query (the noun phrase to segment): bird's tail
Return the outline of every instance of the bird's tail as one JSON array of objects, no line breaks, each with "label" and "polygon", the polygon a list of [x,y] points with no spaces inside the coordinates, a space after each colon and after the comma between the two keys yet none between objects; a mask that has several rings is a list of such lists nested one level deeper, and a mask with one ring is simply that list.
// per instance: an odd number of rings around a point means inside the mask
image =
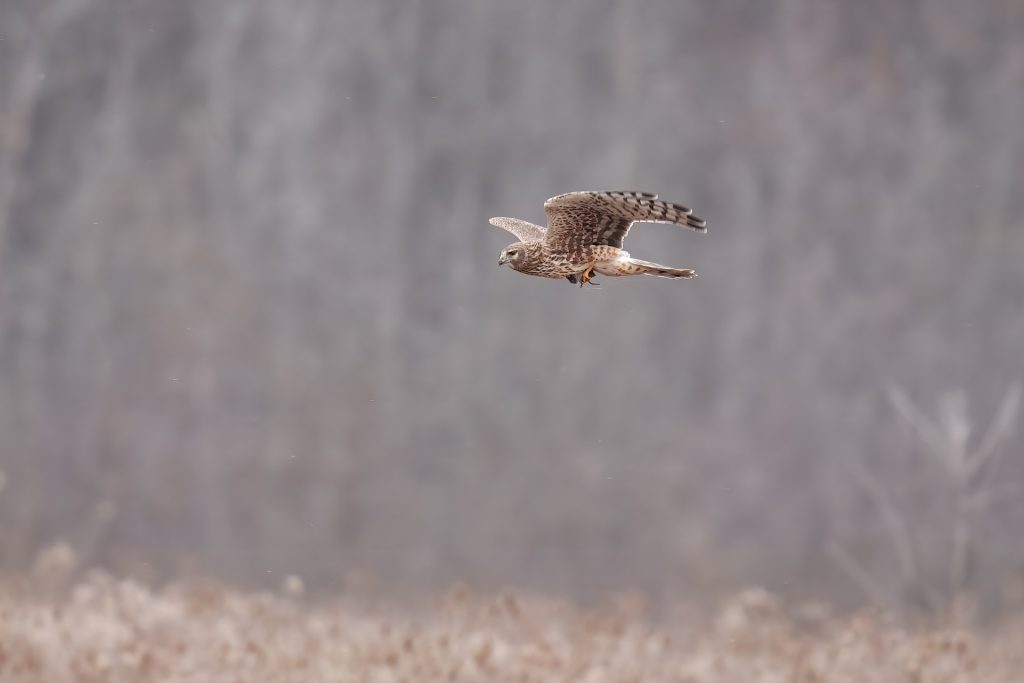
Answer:
[{"label": "bird's tail", "polygon": [[683,278],[688,279],[696,277],[696,271],[688,268],[684,269],[674,268],[654,263],[632,258],[628,258],[619,262],[618,267],[621,275],[627,275],[644,274],[670,278]]}]

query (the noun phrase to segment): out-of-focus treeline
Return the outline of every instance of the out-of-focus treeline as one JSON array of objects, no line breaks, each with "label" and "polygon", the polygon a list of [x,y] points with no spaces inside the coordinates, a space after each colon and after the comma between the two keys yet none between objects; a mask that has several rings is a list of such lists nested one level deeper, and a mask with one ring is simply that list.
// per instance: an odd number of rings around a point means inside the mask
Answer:
[{"label": "out-of-focus treeline", "polygon": [[[583,597],[630,586],[672,596],[701,594],[752,583],[797,596],[853,599],[890,575],[908,578],[907,552],[931,589],[1008,586],[1020,572],[1024,457],[1013,388],[1024,375],[1024,9],[1017,1],[857,2],[790,0],[512,3],[485,1],[0,0],[0,562],[9,570],[28,564],[39,546],[65,539],[92,563],[167,576],[193,568],[252,583],[294,572],[312,585],[334,586],[356,570],[397,588],[511,584]],[[634,278],[584,290],[495,268],[497,253],[512,237],[486,224],[496,214],[542,222],[544,198],[573,189],[653,190],[709,219],[706,237],[664,226],[638,226],[626,246],[635,256],[699,270],[694,282]],[[943,463],[981,450],[993,419],[993,452],[966,480]]]}]

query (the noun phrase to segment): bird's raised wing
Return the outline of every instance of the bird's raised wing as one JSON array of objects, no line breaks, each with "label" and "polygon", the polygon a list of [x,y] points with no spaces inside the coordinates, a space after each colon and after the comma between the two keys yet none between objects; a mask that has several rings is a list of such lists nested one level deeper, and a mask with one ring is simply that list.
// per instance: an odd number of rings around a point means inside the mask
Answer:
[{"label": "bird's raised wing", "polygon": [[545,228],[520,219],[507,217],[492,217],[489,222],[493,225],[509,232],[516,236],[519,240],[524,242],[544,239],[546,232]]},{"label": "bird's raised wing", "polygon": [[564,194],[548,199],[544,205],[548,220],[547,241],[566,245],[570,249],[596,245],[608,245],[620,248],[633,222],[671,223],[706,233],[706,221],[692,214],[692,210],[684,206],[659,200],[655,194],[635,191],[585,191]]}]

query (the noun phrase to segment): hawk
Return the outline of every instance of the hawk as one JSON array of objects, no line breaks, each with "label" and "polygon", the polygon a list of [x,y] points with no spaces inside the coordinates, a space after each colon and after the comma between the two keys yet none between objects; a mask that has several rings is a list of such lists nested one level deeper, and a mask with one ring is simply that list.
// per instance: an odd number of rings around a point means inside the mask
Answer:
[{"label": "hawk", "polygon": [[520,240],[503,249],[499,257],[499,266],[507,263],[511,268],[525,274],[551,278],[565,278],[581,287],[592,280],[595,274],[618,276],[645,274],[673,278],[694,278],[695,270],[673,268],[633,258],[621,248],[631,226],[637,222],[670,223],[705,233],[706,221],[694,215],[691,209],[684,206],[659,200],[656,194],[636,191],[583,191],[558,195],[547,200],[544,205],[548,224],[546,228],[516,218],[500,217],[491,218],[490,223],[515,235]]}]

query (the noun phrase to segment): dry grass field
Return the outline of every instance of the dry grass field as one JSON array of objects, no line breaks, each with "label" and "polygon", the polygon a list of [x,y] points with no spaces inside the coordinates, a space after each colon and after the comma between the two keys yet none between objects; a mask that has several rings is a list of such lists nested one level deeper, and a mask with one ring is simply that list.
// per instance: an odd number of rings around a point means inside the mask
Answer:
[{"label": "dry grass field", "polygon": [[656,620],[646,617],[635,601],[622,599],[599,609],[583,610],[559,600],[507,594],[482,598],[459,591],[402,610],[341,598],[317,601],[303,596],[299,579],[286,580],[279,593],[244,592],[197,579],[157,589],[95,573],[64,587],[46,586],[37,581],[8,581],[0,594],[0,682],[181,681],[381,681],[582,681],[591,682],[818,681],[1018,682],[1024,669],[1024,622],[1010,622],[986,631],[955,628],[905,629],[879,616],[830,617],[824,608],[788,608],[764,591],[751,590],[724,604],[714,618],[690,618],[684,610]]}]

